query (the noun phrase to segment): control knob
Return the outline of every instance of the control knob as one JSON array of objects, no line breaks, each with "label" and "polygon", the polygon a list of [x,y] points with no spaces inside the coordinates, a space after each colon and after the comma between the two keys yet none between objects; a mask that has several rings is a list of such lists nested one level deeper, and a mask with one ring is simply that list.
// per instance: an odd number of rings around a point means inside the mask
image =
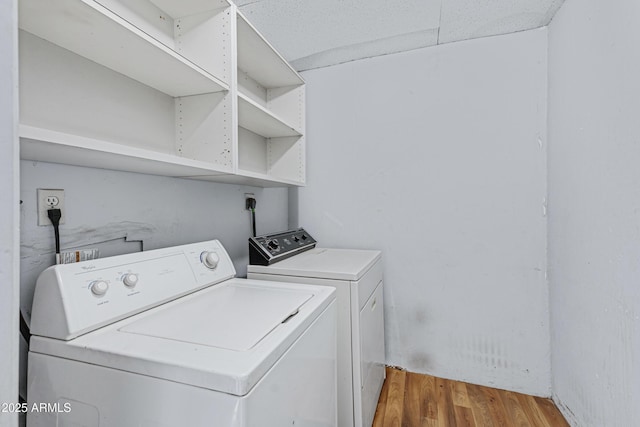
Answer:
[{"label": "control knob", "polygon": [[207,268],[212,270],[216,268],[220,260],[219,255],[215,252],[206,251],[201,253],[201,260],[202,262]]},{"label": "control knob", "polygon": [[125,286],[132,288],[136,286],[138,282],[138,275],[134,273],[128,273],[123,276],[122,280]]},{"label": "control knob", "polygon": [[273,250],[274,250],[278,249],[279,245],[279,244],[277,240],[270,240],[268,243],[268,247]]},{"label": "control knob", "polygon": [[102,280],[98,280],[93,282],[89,286],[92,293],[97,296],[101,296],[105,294],[109,290],[109,286],[107,282]]}]

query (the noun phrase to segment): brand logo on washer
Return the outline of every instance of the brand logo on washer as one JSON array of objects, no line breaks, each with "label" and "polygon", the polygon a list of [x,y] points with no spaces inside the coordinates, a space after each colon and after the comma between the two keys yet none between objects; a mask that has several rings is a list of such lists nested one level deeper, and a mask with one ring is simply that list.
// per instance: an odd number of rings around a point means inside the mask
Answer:
[{"label": "brand logo on washer", "polygon": [[96,268],[94,265],[90,265],[86,266],[82,266],[81,269],[86,271],[88,270],[92,270]]}]

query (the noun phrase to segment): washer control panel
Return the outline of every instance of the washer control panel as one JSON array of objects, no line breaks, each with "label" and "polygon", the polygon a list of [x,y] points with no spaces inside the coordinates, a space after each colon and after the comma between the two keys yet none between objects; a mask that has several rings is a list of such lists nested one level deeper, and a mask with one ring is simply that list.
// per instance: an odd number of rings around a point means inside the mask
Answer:
[{"label": "washer control panel", "polygon": [[41,274],[37,281],[32,311],[31,334],[67,340],[142,311],[231,278],[235,276],[235,269],[226,251],[218,240],[186,245],[50,267]]},{"label": "washer control panel", "polygon": [[310,249],[314,248],[317,242],[302,227],[298,229],[255,237],[249,238],[249,243],[250,265],[269,265]]}]

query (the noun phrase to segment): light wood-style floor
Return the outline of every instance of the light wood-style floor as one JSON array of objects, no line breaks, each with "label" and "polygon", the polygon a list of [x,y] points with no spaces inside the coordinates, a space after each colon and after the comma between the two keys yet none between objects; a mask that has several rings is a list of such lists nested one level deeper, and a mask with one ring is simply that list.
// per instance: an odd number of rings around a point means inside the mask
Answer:
[{"label": "light wood-style floor", "polygon": [[419,374],[403,371],[393,368],[387,368],[387,378],[382,389],[375,416],[373,427],[512,427],[565,427],[569,426],[552,401],[542,398]]}]

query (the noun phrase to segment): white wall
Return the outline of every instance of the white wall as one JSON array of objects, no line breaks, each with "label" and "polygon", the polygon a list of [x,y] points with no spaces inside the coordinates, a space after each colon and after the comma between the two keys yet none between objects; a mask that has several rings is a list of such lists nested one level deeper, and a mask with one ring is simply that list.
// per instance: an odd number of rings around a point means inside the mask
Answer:
[{"label": "white wall", "polygon": [[125,243],[123,239],[144,241],[144,250],[212,239],[220,239],[232,258],[239,276],[245,276],[248,262],[248,239],[251,235],[250,214],[245,209],[245,192],[254,193],[257,200],[257,233],[276,232],[287,228],[287,190],[283,188],[264,189],[259,188],[70,166],[40,162],[21,161],[20,197],[23,201],[21,212],[21,307],[29,319],[34,286],[39,273],[54,262],[53,226],[38,226],[36,211],[36,188],[60,188],[65,190],[65,224],[60,225],[61,247],[71,249],[87,245],[101,249],[104,255],[139,251],[139,243]]},{"label": "white wall", "polygon": [[568,419],[574,426],[640,426],[640,168],[640,24],[640,3],[636,0],[568,0],[553,20],[549,37],[549,246],[552,329],[552,367],[554,396]]},{"label": "white wall", "polygon": [[[18,402],[18,327],[19,269],[18,244],[19,240],[18,223],[18,173],[19,169],[17,135],[18,105],[17,80],[17,1],[0,1],[0,192],[5,202],[0,210],[0,402]],[[17,414],[0,412],[0,427],[17,426]]]},{"label": "white wall", "polygon": [[384,251],[387,362],[411,370],[540,395],[550,395],[550,380],[548,290],[546,282],[546,220],[542,213],[546,192],[546,29],[440,46],[349,63],[303,73],[307,82],[308,186],[299,190],[298,222],[326,247],[378,248]]}]

